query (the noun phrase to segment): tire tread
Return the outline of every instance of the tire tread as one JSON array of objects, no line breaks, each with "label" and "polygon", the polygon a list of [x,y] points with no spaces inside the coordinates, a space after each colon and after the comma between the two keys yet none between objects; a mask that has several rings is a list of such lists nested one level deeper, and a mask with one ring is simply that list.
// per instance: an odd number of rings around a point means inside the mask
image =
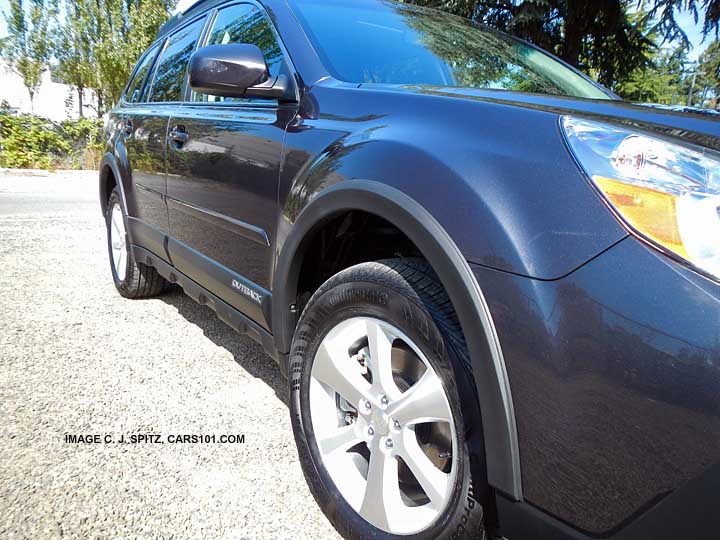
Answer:
[{"label": "tire tread", "polygon": [[[289,360],[291,414],[301,464],[312,493],[331,522],[344,537],[356,539],[402,538],[395,535],[378,536],[363,529],[358,529],[342,519],[337,505],[318,475],[305,436],[300,404],[301,381],[304,377],[307,354],[312,342],[319,333],[323,318],[332,313],[333,309],[324,296],[335,289],[346,291],[349,284],[361,288],[365,285],[387,288],[404,298],[411,314],[421,314],[417,321],[430,319],[439,333],[444,350],[439,353],[454,361],[444,367],[445,377],[451,377],[457,392],[466,405],[462,408],[465,419],[464,439],[472,444],[469,466],[471,471],[467,494],[459,510],[472,518],[460,522],[454,521],[452,530],[448,529],[441,537],[450,540],[484,540],[488,538],[485,514],[488,491],[479,407],[469,355],[461,326],[449,297],[435,272],[423,259],[409,258],[396,258],[362,263],[343,270],[328,279],[311,297],[303,309],[296,331]],[[420,534],[411,536],[413,540],[426,537]]]},{"label": "tire tread", "polygon": [[[159,295],[167,288],[168,282],[159,274],[155,268],[136,261],[129,246],[128,247],[129,268],[124,282],[119,282],[115,279],[116,287],[123,297],[131,299],[140,299],[152,297]],[[119,202],[125,216],[125,210],[122,206],[121,197],[116,187],[110,196],[107,208],[106,225],[109,227],[110,212],[115,202]],[[108,231],[108,243],[109,241],[109,229]],[[110,262],[112,267],[112,258]]]}]

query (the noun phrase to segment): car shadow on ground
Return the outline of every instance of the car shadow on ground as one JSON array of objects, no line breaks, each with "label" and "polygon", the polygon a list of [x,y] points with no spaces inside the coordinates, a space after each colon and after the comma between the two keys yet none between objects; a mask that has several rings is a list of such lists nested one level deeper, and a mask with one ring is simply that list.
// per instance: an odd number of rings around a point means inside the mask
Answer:
[{"label": "car shadow on ground", "polygon": [[252,376],[260,379],[272,388],[277,397],[287,406],[289,405],[287,381],[282,375],[276,362],[264,352],[262,346],[246,336],[238,333],[219,319],[213,310],[208,307],[198,304],[184,293],[180,286],[172,286],[160,299],[173,307],[190,323],[197,326],[202,330],[204,335],[216,345],[225,349],[232,354],[235,362]]}]

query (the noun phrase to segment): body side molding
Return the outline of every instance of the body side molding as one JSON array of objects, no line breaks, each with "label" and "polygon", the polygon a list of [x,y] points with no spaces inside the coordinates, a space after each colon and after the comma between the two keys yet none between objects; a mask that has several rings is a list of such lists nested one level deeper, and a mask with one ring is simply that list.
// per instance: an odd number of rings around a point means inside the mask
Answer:
[{"label": "body side molding", "polygon": [[277,355],[272,336],[267,330],[247,316],[157,256],[140,245],[132,245],[133,253],[136,260],[154,268],[167,280],[182,287],[183,291],[197,303],[211,308],[221,320],[242,335],[246,335],[263,346],[264,351],[275,360],[280,366],[283,376],[287,377],[283,357]]},{"label": "body side molding", "polygon": [[251,224],[199,206],[168,196],[166,198],[168,205],[178,210],[191,215],[196,218],[222,228],[234,234],[240,235],[247,239],[266,247],[270,247],[269,237],[264,229]]},{"label": "body side molding", "polygon": [[166,235],[157,229],[137,218],[127,216],[127,230],[132,243],[141,246],[167,262],[172,262],[166,248]]},{"label": "body side molding", "polygon": [[438,275],[455,308],[468,345],[481,408],[489,483],[515,500],[522,500],[522,487],[517,430],[509,380],[497,333],[486,301],[478,283],[467,262],[452,239],[431,214],[410,197],[399,190],[378,182],[365,180],[348,180],[334,185],[318,195],[301,212],[295,222],[279,257],[273,283],[272,321],[277,350],[283,355],[289,352],[297,316],[289,307],[295,303],[300,270],[304,254],[314,234],[328,221],[339,214],[351,210],[364,211],[381,217],[396,226],[413,241]]}]

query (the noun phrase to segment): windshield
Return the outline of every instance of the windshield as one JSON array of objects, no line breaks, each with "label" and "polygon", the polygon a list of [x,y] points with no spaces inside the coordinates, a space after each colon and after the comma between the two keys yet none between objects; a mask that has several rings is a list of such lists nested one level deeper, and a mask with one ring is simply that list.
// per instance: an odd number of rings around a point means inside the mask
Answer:
[{"label": "windshield", "polygon": [[328,2],[323,0],[295,0],[296,12],[318,54],[334,77],[343,81],[355,83],[377,83],[446,86],[504,90],[600,99],[611,99],[605,92],[548,54],[493,30],[478,26],[464,19],[439,12],[381,0],[349,0]]}]

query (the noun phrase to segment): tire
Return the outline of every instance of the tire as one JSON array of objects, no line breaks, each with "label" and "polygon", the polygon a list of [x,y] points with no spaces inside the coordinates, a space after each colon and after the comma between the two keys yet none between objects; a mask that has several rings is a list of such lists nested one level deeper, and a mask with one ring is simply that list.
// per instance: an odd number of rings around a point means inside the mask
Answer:
[{"label": "tire", "polygon": [[[339,533],[348,540],[410,539],[415,540],[486,539],[483,503],[489,500],[480,412],[465,342],[451,303],[433,271],[420,259],[394,259],[360,264],[334,275],[316,291],[303,311],[295,332],[290,357],[290,406],[292,426],[304,475],[316,502]],[[421,397],[419,380],[424,383],[440,418],[451,419],[410,425],[408,400],[411,393]],[[357,394],[334,381],[350,381],[364,393]],[[435,472],[416,450],[418,446],[433,463]],[[392,365],[392,382],[382,371],[386,365]],[[405,371],[422,373],[406,382]],[[372,393],[380,388],[385,391],[386,400]],[[450,429],[452,446],[443,447]],[[360,336],[346,351],[345,342]],[[362,337],[363,329],[379,338]],[[393,349],[381,348],[385,337]],[[337,421],[329,411],[334,403]],[[334,445],[342,432],[343,444]],[[357,378],[357,369],[367,383]],[[442,441],[434,446],[432,436]],[[438,388],[447,397],[442,401]],[[366,437],[356,444],[356,437]],[[389,364],[381,358],[392,358]],[[343,396],[335,388],[342,387]]]},{"label": "tire", "polygon": [[167,283],[165,279],[157,273],[156,269],[135,261],[127,232],[127,219],[118,188],[114,188],[109,198],[106,213],[107,244],[111,270],[114,283],[119,293],[125,298],[136,299],[157,296],[165,290]]}]

